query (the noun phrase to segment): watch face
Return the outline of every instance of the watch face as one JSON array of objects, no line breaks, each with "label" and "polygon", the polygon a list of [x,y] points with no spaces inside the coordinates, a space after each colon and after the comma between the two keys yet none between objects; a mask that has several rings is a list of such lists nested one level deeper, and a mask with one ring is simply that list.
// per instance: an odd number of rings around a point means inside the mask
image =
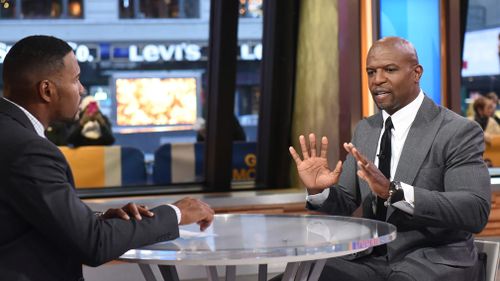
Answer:
[{"label": "watch face", "polygon": [[402,188],[400,187],[394,191],[394,192],[391,198],[391,202],[392,204],[399,201],[404,200],[404,192]]}]

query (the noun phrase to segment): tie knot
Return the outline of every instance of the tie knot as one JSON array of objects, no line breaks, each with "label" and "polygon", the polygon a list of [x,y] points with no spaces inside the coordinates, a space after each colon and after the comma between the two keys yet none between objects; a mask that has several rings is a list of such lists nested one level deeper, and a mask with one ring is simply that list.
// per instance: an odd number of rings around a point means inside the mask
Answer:
[{"label": "tie knot", "polygon": [[391,117],[388,117],[385,121],[385,127],[386,131],[388,128],[389,130],[394,128],[393,125]]}]

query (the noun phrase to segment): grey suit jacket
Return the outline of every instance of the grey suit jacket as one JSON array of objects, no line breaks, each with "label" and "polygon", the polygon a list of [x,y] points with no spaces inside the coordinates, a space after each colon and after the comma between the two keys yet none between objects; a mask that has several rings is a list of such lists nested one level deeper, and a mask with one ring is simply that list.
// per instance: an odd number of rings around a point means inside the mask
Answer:
[{"label": "grey suit jacket", "polygon": [[37,135],[32,125],[24,113],[14,105],[0,97],[0,219],[1,223],[0,234],[0,279],[29,281],[34,280],[82,280],[82,264],[95,266],[116,258],[129,249],[178,237],[177,217],[174,210],[168,206],[161,206],[152,210],[156,215],[152,218],[145,218],[141,221],[126,221],[119,219],[105,219],[96,218],[93,213],[78,197],[75,191],[69,166],[59,149],[47,140]]},{"label": "grey suit jacket", "polygon": [[[414,186],[415,203],[414,214],[410,215],[392,206],[388,208],[387,221],[395,225],[398,231],[396,240],[388,244],[388,256],[390,261],[398,261],[409,253],[419,249],[424,250],[424,256],[433,262],[465,267],[473,265],[478,257],[474,247],[472,233],[480,232],[486,224],[489,216],[491,195],[489,174],[482,157],[484,146],[483,132],[476,123],[466,119],[445,108],[438,106],[426,96],[411,127],[403,148],[394,179]],[[329,197],[317,210],[336,215],[351,215],[358,206],[362,205],[364,217],[373,218],[371,207],[372,193],[366,182],[356,176],[357,167],[354,158],[349,155],[345,161],[338,185],[331,187]],[[383,123],[382,113],[381,112],[361,121],[357,126],[352,139],[353,144],[370,160],[375,159],[377,146]]]}]

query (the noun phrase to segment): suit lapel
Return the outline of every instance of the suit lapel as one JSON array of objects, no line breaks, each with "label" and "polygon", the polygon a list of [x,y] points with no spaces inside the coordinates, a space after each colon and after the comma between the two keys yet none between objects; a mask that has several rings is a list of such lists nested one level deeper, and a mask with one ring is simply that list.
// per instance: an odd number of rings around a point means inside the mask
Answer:
[{"label": "suit lapel", "polygon": [[[428,98],[426,96],[412,124],[404,145],[399,161],[394,178],[395,181],[399,181],[412,185],[422,164],[425,159],[443,120],[443,115],[439,115],[440,111],[439,107],[432,101]],[[391,215],[395,208],[392,207],[388,209],[387,218]]]}]

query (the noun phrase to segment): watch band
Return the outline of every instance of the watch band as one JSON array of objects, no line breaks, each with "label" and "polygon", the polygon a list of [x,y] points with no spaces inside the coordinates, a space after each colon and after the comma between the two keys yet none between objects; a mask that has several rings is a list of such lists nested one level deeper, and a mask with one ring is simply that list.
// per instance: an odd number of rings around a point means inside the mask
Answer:
[{"label": "watch band", "polygon": [[389,196],[384,204],[386,207],[391,205],[397,202],[404,200],[404,191],[399,181],[391,181],[390,183],[389,192]]}]

